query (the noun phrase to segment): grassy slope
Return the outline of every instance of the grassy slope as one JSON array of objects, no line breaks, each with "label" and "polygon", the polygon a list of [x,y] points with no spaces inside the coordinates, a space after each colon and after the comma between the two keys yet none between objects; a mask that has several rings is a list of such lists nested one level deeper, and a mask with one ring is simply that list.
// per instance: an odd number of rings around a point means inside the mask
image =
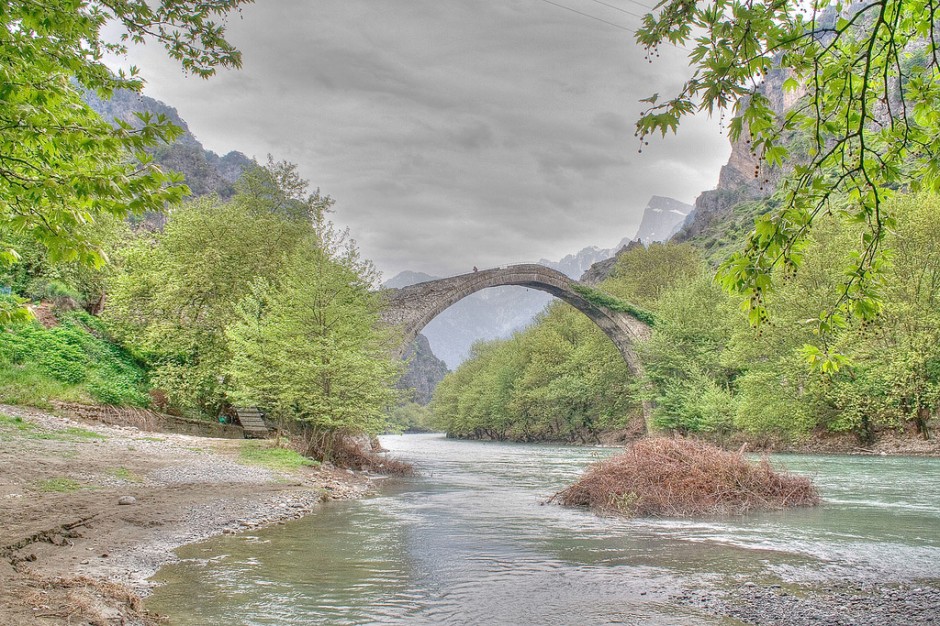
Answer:
[{"label": "grassy slope", "polygon": [[712,266],[717,266],[731,253],[742,248],[746,237],[754,228],[754,222],[757,217],[771,210],[769,199],[761,201],[746,201],[736,204],[731,208],[714,216],[704,231],[695,236],[684,240],[699,249]]},{"label": "grassy slope", "polygon": [[47,407],[52,400],[87,402],[121,405],[146,406],[149,402],[145,372],[128,353],[109,341],[103,327],[97,319],[81,310],[61,314],[60,325],[48,329],[36,322],[21,324],[0,331],[0,402]]}]

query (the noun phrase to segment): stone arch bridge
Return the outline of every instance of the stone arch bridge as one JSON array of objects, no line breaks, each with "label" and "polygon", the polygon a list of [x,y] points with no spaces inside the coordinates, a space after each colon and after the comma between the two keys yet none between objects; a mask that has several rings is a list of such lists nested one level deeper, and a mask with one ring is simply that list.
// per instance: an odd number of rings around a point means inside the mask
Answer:
[{"label": "stone arch bridge", "polygon": [[617,311],[591,301],[582,294],[588,287],[555,270],[536,264],[520,264],[473,272],[443,279],[425,282],[398,289],[385,290],[387,301],[381,318],[385,323],[401,329],[403,342],[398,351],[400,358],[424,327],[439,314],[463,298],[483,289],[509,285],[521,286],[546,292],[566,302],[586,315],[609,337],[619,350],[632,374],[641,375],[642,367],[633,347],[635,342],[649,337],[651,329],[646,323],[627,313]]}]

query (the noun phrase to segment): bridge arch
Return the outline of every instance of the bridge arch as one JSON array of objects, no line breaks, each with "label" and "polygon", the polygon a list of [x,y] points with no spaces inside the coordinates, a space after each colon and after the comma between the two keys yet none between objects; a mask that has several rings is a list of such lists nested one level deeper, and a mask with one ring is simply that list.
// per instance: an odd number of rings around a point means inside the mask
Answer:
[{"label": "bridge arch", "polygon": [[448,278],[420,283],[403,288],[385,290],[386,300],[382,318],[385,323],[399,328],[402,332],[402,342],[397,355],[402,356],[424,327],[439,314],[460,300],[483,289],[511,285],[526,287],[546,292],[566,302],[586,315],[609,337],[619,350],[632,374],[638,376],[642,374],[642,366],[634,348],[635,342],[649,338],[651,328],[646,323],[630,315],[593,302],[582,295],[586,286],[553,269],[536,264],[520,264],[478,271]]}]

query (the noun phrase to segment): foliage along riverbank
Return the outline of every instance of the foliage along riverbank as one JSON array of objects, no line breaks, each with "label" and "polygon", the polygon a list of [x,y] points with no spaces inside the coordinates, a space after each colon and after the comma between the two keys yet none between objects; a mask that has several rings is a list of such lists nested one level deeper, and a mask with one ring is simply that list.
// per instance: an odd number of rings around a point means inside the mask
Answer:
[{"label": "foliage along riverbank", "polygon": [[215,420],[235,406],[262,406],[281,427],[299,433],[312,457],[328,460],[344,453],[343,438],[360,433],[375,434],[387,428],[389,409],[397,404],[401,392],[394,388],[403,366],[392,357],[393,335],[376,324],[382,301],[374,289],[378,277],[371,263],[360,258],[354,241],[328,219],[333,200],[318,191],[310,192],[292,164],[269,162],[267,166],[249,168],[235,185],[236,195],[225,201],[216,196],[197,198],[171,210],[161,231],[116,220],[98,220],[81,234],[104,250],[112,262],[100,269],[52,258],[42,246],[25,238],[17,242],[23,258],[0,273],[0,285],[9,286],[12,294],[0,298],[33,300],[37,319],[10,323],[0,334],[0,401],[44,407],[54,400],[150,407],[186,417]]},{"label": "foliage along riverbank", "polygon": [[832,218],[819,224],[798,274],[783,276],[767,300],[774,317],[758,331],[751,327],[739,299],[724,292],[714,281],[714,271],[691,244],[667,244],[636,248],[620,256],[611,276],[599,285],[602,290],[655,314],[657,322],[652,339],[639,347],[645,369],[643,379],[631,379],[613,345],[580,314],[562,305],[553,305],[535,325],[506,340],[476,345],[471,359],[442,381],[433,398],[434,425],[457,437],[536,441],[575,441],[636,423],[642,398],[652,400],[655,407],[648,430],[692,434],[720,441],[745,440],[799,447],[805,440],[849,434],[860,449],[870,448],[879,435],[927,438],[940,405],[940,222],[937,195],[902,195],[894,204],[899,226],[883,242],[891,260],[880,287],[886,305],[873,322],[861,323],[848,319],[841,330],[834,324],[830,334],[831,347],[849,358],[838,370],[822,374],[807,365],[817,357],[812,347],[819,338],[813,333],[820,310],[838,309],[833,299],[859,226]]}]

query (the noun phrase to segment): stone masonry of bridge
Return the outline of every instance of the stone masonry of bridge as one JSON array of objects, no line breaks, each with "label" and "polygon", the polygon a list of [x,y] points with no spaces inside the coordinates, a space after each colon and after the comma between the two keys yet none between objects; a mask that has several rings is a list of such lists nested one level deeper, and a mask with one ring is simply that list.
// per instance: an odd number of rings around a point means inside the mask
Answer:
[{"label": "stone masonry of bridge", "polygon": [[448,278],[420,283],[399,289],[389,289],[384,292],[387,298],[382,318],[385,323],[401,329],[403,342],[399,350],[399,358],[425,326],[439,314],[463,298],[483,289],[509,285],[521,286],[546,292],[566,302],[586,315],[611,339],[622,355],[631,373],[639,377],[642,366],[633,348],[634,342],[649,338],[651,328],[647,324],[627,314],[590,302],[575,289],[580,283],[555,270],[536,264],[524,264],[477,271]]}]

